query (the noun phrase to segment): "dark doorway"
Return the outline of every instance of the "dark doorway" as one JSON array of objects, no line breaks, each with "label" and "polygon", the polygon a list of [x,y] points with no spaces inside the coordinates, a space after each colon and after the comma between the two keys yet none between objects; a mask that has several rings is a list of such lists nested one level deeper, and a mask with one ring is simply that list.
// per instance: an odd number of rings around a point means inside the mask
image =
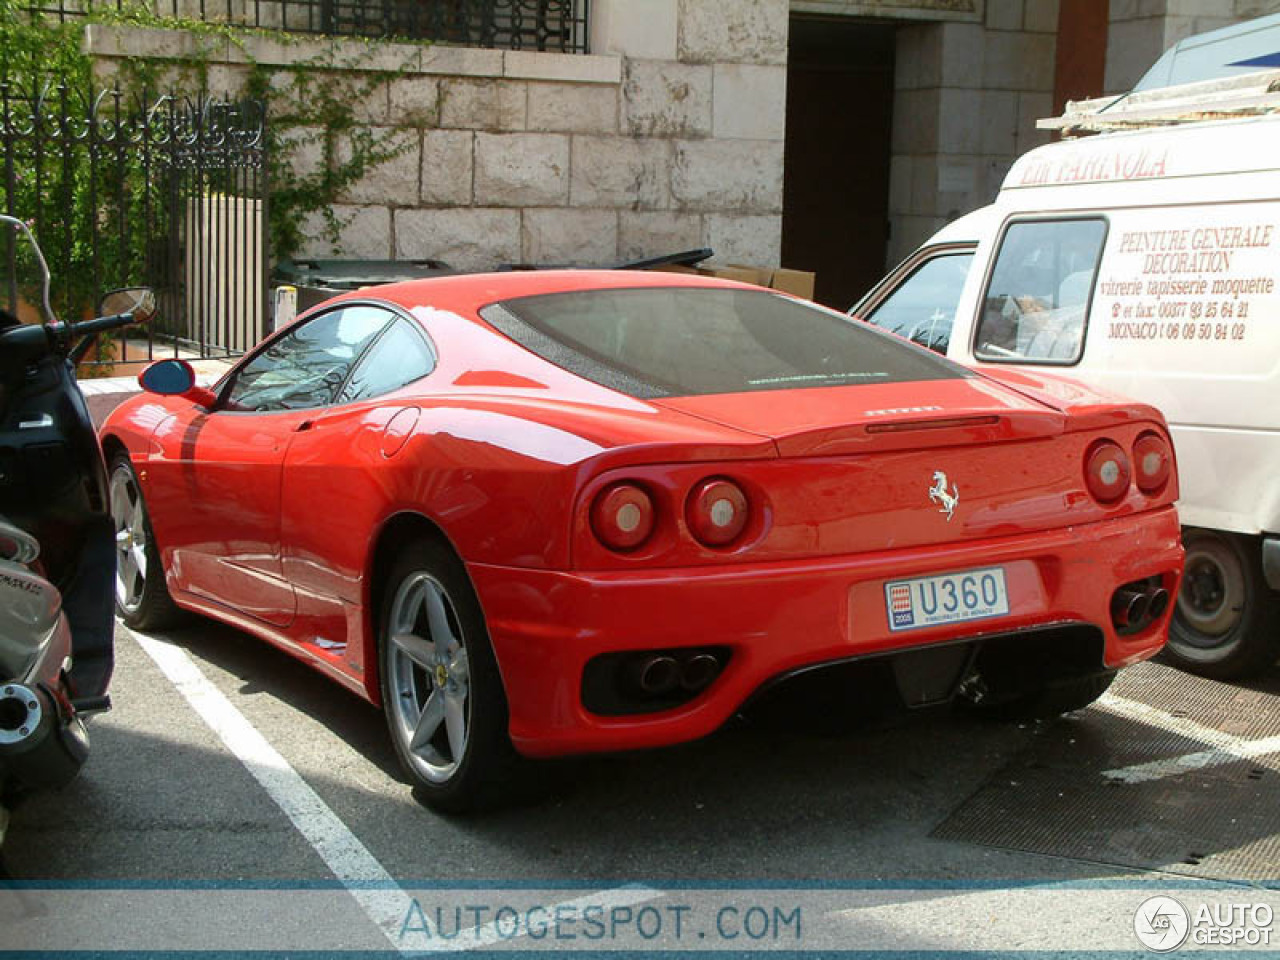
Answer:
[{"label": "dark doorway", "polygon": [[887,242],[895,38],[895,27],[845,18],[797,17],[791,19],[788,77],[782,258],[785,266],[817,271],[816,300],[838,309],[847,309],[884,273]]}]

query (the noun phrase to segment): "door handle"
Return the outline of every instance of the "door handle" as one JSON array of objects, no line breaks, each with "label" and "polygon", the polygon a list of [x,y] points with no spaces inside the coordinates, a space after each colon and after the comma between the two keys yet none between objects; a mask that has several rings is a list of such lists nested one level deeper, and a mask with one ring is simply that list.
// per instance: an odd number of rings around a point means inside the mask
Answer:
[{"label": "door handle", "polygon": [[298,425],[295,429],[295,432],[302,432],[310,430],[314,424],[313,420],[308,419],[301,422]]}]

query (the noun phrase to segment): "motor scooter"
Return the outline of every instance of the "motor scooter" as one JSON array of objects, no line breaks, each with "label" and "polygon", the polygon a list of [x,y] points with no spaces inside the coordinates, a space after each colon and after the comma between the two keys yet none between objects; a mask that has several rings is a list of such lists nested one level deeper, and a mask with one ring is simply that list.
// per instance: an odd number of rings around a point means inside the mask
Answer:
[{"label": "motor scooter", "polygon": [[[80,322],[59,323],[50,305],[48,266],[33,235],[22,221],[0,214],[0,230],[29,243],[39,276],[38,295],[42,323],[24,323],[0,309],[0,804],[19,789],[60,787],[74,778],[89,753],[84,717],[110,708],[108,689],[114,662],[114,603],[117,545],[110,514],[106,469],[90,415],[75,376],[75,366],[99,333],[149,320],[155,309],[155,295],[145,287],[114,291],[102,299],[99,318]],[[0,806],[0,843],[6,816]]]}]

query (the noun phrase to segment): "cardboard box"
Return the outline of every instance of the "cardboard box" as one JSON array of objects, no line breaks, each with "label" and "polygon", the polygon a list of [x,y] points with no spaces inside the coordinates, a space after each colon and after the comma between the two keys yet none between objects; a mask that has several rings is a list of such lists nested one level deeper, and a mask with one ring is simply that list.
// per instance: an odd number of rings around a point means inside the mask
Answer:
[{"label": "cardboard box", "polygon": [[766,287],[807,299],[812,300],[814,295],[816,274],[812,272],[785,268],[755,267],[746,265],[732,264],[720,266],[701,266],[694,268],[677,265],[669,265],[657,268],[661,271],[714,277]]}]

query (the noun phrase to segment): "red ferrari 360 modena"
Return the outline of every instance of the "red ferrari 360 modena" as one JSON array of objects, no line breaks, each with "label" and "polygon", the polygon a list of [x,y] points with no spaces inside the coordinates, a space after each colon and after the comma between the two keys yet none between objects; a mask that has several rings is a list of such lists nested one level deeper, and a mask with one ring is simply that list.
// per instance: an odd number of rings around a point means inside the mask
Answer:
[{"label": "red ferrari 360 modena", "polygon": [[1160,650],[1182,566],[1172,451],[1162,416],[1152,407],[1104,398],[1066,380],[976,372],[838,313],[767,290],[702,277],[628,272],[553,271],[448,277],[379,287],[326,302],[264,341],[211,390],[196,387],[181,360],[156,363],[141,378],[148,392],[122,405],[103,426],[119,552],[118,611],[129,626],[156,629],[178,608],[214,617],[281,646],[384,709],[396,751],[427,802],[451,811],[499,798],[530,758],[668,745],[714,732],[762,688],[818,668],[864,662],[909,707],[960,699],[977,709],[1038,716],[1081,707],[1101,695],[1116,671]]}]

